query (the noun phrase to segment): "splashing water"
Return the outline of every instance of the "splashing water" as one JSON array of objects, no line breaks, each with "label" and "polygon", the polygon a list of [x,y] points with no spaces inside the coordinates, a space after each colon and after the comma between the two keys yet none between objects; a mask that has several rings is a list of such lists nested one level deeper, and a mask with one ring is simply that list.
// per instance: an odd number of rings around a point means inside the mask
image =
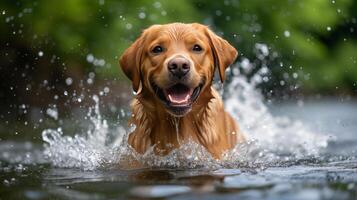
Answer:
[{"label": "splashing water", "polygon": [[[99,101],[98,96],[92,96],[96,106],[89,109],[88,116],[92,125],[85,134],[77,134],[73,137],[65,136],[61,128],[44,130],[42,134],[43,139],[46,143],[44,153],[53,165],[60,167],[74,167],[89,170],[110,166],[120,166],[125,162],[134,160],[146,166],[157,167],[172,167],[189,168],[206,167],[210,168],[223,167],[238,167],[245,166],[254,167],[274,165],[280,165],[286,162],[313,157],[318,157],[320,150],[327,147],[329,137],[312,132],[299,121],[293,121],[287,118],[272,116],[264,102],[263,98],[257,87],[265,74],[269,71],[264,61],[260,70],[249,79],[238,71],[238,66],[242,66],[243,70],[249,70],[249,60],[244,58],[242,62],[232,67],[233,75],[232,81],[227,85],[225,93],[225,102],[226,110],[236,119],[247,139],[247,143],[238,145],[231,151],[226,153],[221,161],[214,160],[202,145],[189,141],[165,156],[156,156],[152,147],[143,156],[135,152],[127,142],[127,136],[131,131],[126,131],[122,125],[116,131],[118,139],[114,142],[107,141],[110,131],[106,120],[102,118],[99,109]],[[263,44],[256,45],[259,60],[264,60],[268,53],[267,47],[259,51]]]},{"label": "splashing water", "polygon": [[112,148],[105,144],[108,133],[108,126],[107,121],[102,119],[99,110],[99,98],[95,94],[92,99],[96,102],[94,108],[89,108],[88,116],[93,126],[87,130],[86,134],[78,134],[73,137],[68,136],[64,136],[61,127],[55,130],[51,129],[44,130],[42,133],[42,139],[46,142],[44,154],[49,158],[53,165],[60,167],[76,167],[86,169],[93,169],[102,166],[106,162],[111,161],[110,156],[112,156]]},{"label": "splashing water", "polygon": [[293,121],[286,117],[274,117],[269,111],[267,107],[264,103],[263,98],[256,88],[259,82],[256,76],[260,76],[264,73],[261,69],[250,81],[243,75],[236,71],[234,78],[227,88],[227,99],[225,100],[226,110],[237,120],[242,132],[246,134],[248,140],[247,144],[238,146],[231,152],[226,155],[226,160],[234,161],[234,163],[226,163],[230,165],[245,164],[252,166],[256,164],[271,165],[282,164],[285,162],[312,157],[318,157],[320,150],[326,148],[328,144],[328,136],[323,135],[311,132],[304,124],[299,121]]},{"label": "splashing water", "polygon": [[242,59],[242,62],[232,68],[233,75],[233,79],[227,87],[225,103],[226,109],[238,122],[242,131],[248,137],[248,141],[246,145],[237,146],[234,150],[226,155],[226,160],[233,160],[235,166],[238,164],[253,166],[257,164],[270,165],[281,165],[285,162],[296,161],[300,159],[314,158],[318,157],[320,150],[326,148],[329,140],[328,136],[312,132],[304,124],[299,121],[293,121],[286,117],[274,117],[269,111],[264,102],[263,97],[257,88],[261,82],[265,80],[266,76],[269,72],[267,65],[267,59],[269,52],[266,45],[257,43],[255,47],[256,56],[260,62],[261,68],[249,79],[238,70],[238,66],[242,66],[243,72],[251,72],[254,65],[246,58]]}]

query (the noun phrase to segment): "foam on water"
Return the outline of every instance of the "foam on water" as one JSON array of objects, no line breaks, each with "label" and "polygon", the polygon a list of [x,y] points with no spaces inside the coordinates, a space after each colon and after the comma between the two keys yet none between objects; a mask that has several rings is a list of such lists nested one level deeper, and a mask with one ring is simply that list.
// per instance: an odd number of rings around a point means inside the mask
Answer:
[{"label": "foam on water", "polygon": [[[186,168],[207,167],[211,168],[222,167],[237,167],[244,166],[255,167],[265,165],[280,165],[285,162],[318,156],[321,149],[325,148],[328,143],[328,137],[311,131],[301,122],[282,117],[274,117],[269,111],[260,92],[257,88],[263,77],[269,71],[264,62],[259,71],[249,79],[239,72],[239,65],[244,70],[249,70],[250,63],[245,58],[243,61],[232,67],[233,74],[232,81],[226,85],[227,89],[224,93],[226,110],[236,119],[242,131],[247,136],[247,143],[238,145],[235,149],[225,154],[224,158],[220,161],[215,160],[202,146],[191,141],[186,143],[166,156],[157,156],[153,153],[153,149],[148,150],[144,155],[137,154],[127,143],[127,135],[131,130],[122,126],[115,130],[116,142],[107,141],[111,132],[105,119],[103,119],[99,111],[99,100],[97,96],[92,96],[96,106],[89,109],[88,116],[92,125],[85,134],[77,134],[73,137],[65,135],[61,128],[44,130],[42,134],[43,139],[46,143],[44,153],[49,161],[55,166],[62,167],[74,167],[91,170],[99,167],[120,166],[124,163],[136,161],[147,166],[158,167],[175,167]],[[267,49],[256,56],[263,61],[268,54]],[[262,48],[260,43],[256,48]]]}]

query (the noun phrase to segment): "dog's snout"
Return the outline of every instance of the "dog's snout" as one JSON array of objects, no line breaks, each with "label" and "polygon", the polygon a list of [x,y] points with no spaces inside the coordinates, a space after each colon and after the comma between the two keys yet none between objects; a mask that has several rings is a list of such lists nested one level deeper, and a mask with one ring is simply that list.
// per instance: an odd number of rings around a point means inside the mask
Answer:
[{"label": "dog's snout", "polygon": [[190,63],[186,58],[182,57],[174,57],[176,58],[172,58],[168,63],[168,69],[171,73],[173,75],[178,78],[181,78],[185,76],[190,70]]}]

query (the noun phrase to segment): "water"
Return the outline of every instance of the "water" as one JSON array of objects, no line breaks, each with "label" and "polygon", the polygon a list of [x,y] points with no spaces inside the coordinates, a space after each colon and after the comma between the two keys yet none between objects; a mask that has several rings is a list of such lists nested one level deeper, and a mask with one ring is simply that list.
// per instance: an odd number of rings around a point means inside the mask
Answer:
[{"label": "water", "polygon": [[[357,194],[357,160],[355,156],[357,140],[355,135],[357,128],[357,115],[356,117],[357,101],[342,102],[335,99],[305,101],[302,107],[295,102],[287,102],[270,106],[269,109],[273,116],[288,116],[293,120],[299,119],[306,127],[310,127],[311,135],[315,132],[333,136],[333,140],[314,157],[308,156],[287,162],[277,163],[273,166],[267,166],[263,168],[246,166],[240,167],[217,166],[216,168],[198,167],[190,169],[184,168],[159,168],[128,170],[123,170],[116,168],[105,168],[98,164],[99,168],[88,170],[88,163],[92,163],[89,158],[82,162],[71,160],[71,151],[64,149],[62,156],[66,155],[61,162],[67,166],[55,166],[54,160],[49,160],[43,156],[44,149],[42,145],[29,142],[1,141],[0,146],[0,162],[1,180],[0,194],[1,199],[102,199],[155,198],[164,197],[170,199],[195,199],[199,198],[212,199],[262,199],[355,199]],[[94,152],[102,154],[100,150],[103,146],[97,145]],[[89,139],[85,144],[90,145]]]},{"label": "water", "polygon": [[[85,119],[90,122],[86,132],[80,132],[72,136],[63,131],[64,125],[59,124],[57,129],[47,129],[42,132],[43,142],[39,144],[29,140],[21,141],[13,140],[0,141],[0,199],[105,199],[148,198],[193,199],[201,198],[214,199],[356,199],[357,191],[357,167],[356,150],[357,140],[355,136],[357,128],[357,101],[352,100],[344,101],[337,99],[323,99],[307,100],[302,103],[290,101],[267,106],[257,88],[268,71],[263,61],[262,68],[249,79],[240,72],[249,69],[249,61],[247,67],[243,62],[239,65],[244,69],[232,68],[233,77],[230,83],[224,87],[217,86],[224,97],[226,108],[239,123],[248,140],[247,144],[238,146],[225,154],[221,161],[214,160],[202,146],[191,141],[163,157],[156,156],[151,149],[143,155],[137,154],[127,143],[127,135],[134,127],[125,128],[125,120],[118,124],[112,124],[102,117],[99,108],[100,99],[95,95],[91,97],[95,105],[89,111]],[[139,162],[148,168],[126,170],[127,162]],[[57,109],[51,109],[49,116],[57,120]],[[260,59],[264,60],[264,56],[268,54],[265,49]]]},{"label": "water", "polygon": [[[284,157],[280,162],[273,161],[261,168],[256,165],[238,167],[235,162],[217,163],[208,159],[204,159],[191,166],[184,162],[178,163],[183,167],[173,168],[159,168],[128,170],[123,170],[103,165],[113,152],[108,151],[109,147],[98,138],[79,136],[73,138],[60,136],[56,140],[58,146],[47,147],[29,142],[4,141],[0,142],[1,199],[114,199],[160,197],[165,197],[173,199],[196,199],[197,197],[211,199],[234,199],[238,198],[247,199],[255,198],[278,199],[355,199],[357,191],[357,160],[355,156],[357,119],[356,113],[357,101],[341,102],[335,99],[306,101],[302,107],[293,102],[275,105],[270,107],[273,116],[285,115],[295,119],[299,119],[303,125],[310,128],[311,134],[324,133],[335,138],[315,156],[308,155],[286,161]],[[170,160],[183,159],[179,151],[159,163],[151,162],[152,166],[168,165],[172,164]],[[48,151],[60,149],[62,145],[62,151],[53,156]],[[97,127],[93,127],[88,135],[95,133]],[[103,118],[100,125],[106,127]],[[264,161],[268,158],[262,156]],[[207,156],[202,151],[203,157]]]},{"label": "water", "polygon": [[[1,141],[0,146],[0,166],[1,176],[0,199],[112,199],[145,198],[192,199],[200,198],[213,199],[260,199],[355,199],[357,194],[357,174],[356,143],[355,130],[357,130],[357,102],[353,101],[342,102],[336,99],[305,101],[302,107],[294,102],[286,102],[281,104],[273,105],[268,109],[272,116],[289,116],[292,121],[299,119],[301,124],[310,128],[310,134],[322,133],[335,139],[331,140],[328,145],[312,155],[308,154],[304,156],[300,155],[301,149],[296,154],[270,160],[272,156],[259,155],[251,159],[257,162],[250,163],[249,158],[239,161],[235,160],[218,163],[208,158],[204,151],[198,152],[200,159],[190,166],[188,162],[181,161],[175,165],[171,161],[185,158],[179,151],[185,152],[184,148],[165,158],[159,164],[150,154],[146,155],[146,159],[153,159],[150,165],[155,166],[167,165],[167,168],[159,167],[146,169],[122,170],[111,165],[107,167],[111,156],[115,151],[109,151],[112,147],[96,137],[105,133],[98,130],[98,126],[88,131],[88,137],[80,136],[72,138],[59,135],[54,146],[47,147],[27,141],[23,142],[15,141]],[[99,120],[100,128],[107,127],[104,120],[97,117],[94,120]],[[191,143],[185,147],[200,150],[203,150]],[[306,148],[310,146],[303,146],[295,148]],[[278,144],[282,142],[276,137]],[[290,145],[298,144],[290,141]],[[60,129],[54,132],[61,133]],[[282,149],[278,148],[276,154]],[[49,153],[61,149],[61,151]]]}]

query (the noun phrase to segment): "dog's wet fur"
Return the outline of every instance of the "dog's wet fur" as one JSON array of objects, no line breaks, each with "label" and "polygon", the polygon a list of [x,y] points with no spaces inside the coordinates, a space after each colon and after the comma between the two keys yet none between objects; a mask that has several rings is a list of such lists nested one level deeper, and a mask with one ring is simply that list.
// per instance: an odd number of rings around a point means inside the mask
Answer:
[{"label": "dog's wet fur", "polygon": [[132,82],[133,89],[136,94],[131,104],[133,115],[129,122],[137,127],[129,136],[129,144],[138,152],[143,154],[153,145],[157,155],[165,155],[185,142],[190,139],[204,146],[211,154],[215,158],[219,159],[225,151],[232,149],[236,144],[244,141],[244,137],[235,121],[224,109],[223,102],[217,91],[211,86],[215,70],[218,70],[221,81],[225,81],[225,69],[234,62],[238,54],[235,48],[225,40],[215,34],[206,26],[195,23],[191,24],[174,23],[162,25],[154,25],[144,30],[140,37],[124,52],[120,59],[120,64],[123,71]]}]

